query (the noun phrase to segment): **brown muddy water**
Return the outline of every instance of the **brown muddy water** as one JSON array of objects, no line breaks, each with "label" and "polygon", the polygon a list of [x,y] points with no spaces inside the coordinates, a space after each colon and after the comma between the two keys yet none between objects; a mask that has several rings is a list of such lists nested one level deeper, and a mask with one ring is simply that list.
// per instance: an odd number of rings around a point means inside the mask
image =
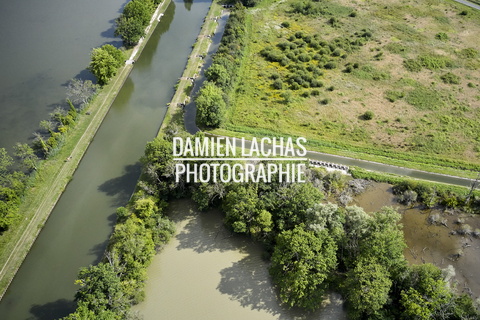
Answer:
[{"label": "brown muddy water", "polygon": [[[459,293],[471,294],[474,299],[479,298],[480,292],[480,239],[471,236],[453,235],[451,232],[469,225],[472,231],[480,227],[480,217],[464,213],[438,209],[424,209],[420,207],[408,207],[397,202],[394,194],[393,196],[391,185],[383,183],[373,183],[365,192],[357,197],[352,203],[364,208],[366,212],[378,211],[384,206],[394,206],[402,216],[403,229],[407,246],[404,252],[405,256],[410,263],[414,264],[431,263],[443,269],[452,266],[455,271],[455,275],[452,279]],[[431,215],[439,215],[444,225],[433,225],[428,222]],[[458,224],[459,218],[463,222]]]},{"label": "brown muddy water", "polygon": [[311,319],[342,320],[347,318],[339,295],[333,294],[322,309],[309,313],[296,309],[289,310],[280,305],[268,273],[268,263],[262,259],[262,248],[256,243],[246,237],[230,234],[223,225],[222,214],[218,211],[200,213],[196,211],[194,203],[189,200],[181,200],[170,203],[169,215],[177,224],[177,234],[154,259],[148,271],[149,278],[146,289],[146,300],[133,309],[144,316],[145,320],[156,319],[183,320],[187,319],[230,320],[260,320],[275,319],[290,320]]}]

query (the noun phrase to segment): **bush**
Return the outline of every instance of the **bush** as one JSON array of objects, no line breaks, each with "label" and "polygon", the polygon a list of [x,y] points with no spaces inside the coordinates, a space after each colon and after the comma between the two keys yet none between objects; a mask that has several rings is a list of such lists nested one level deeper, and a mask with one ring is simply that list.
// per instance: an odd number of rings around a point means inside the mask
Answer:
[{"label": "bush", "polygon": [[281,90],[283,88],[283,84],[282,80],[278,79],[276,79],[273,83],[273,88],[279,90]]},{"label": "bush", "polygon": [[362,119],[365,120],[372,120],[374,118],[374,114],[373,111],[367,110],[369,111],[367,111],[362,115]]},{"label": "bush", "polygon": [[426,68],[431,70],[435,70],[452,67],[453,65],[452,61],[447,57],[442,56],[438,55],[423,55],[418,58],[422,66]]},{"label": "bush", "polygon": [[443,32],[442,32],[435,34],[435,39],[442,40],[440,41],[445,41],[449,40],[449,38],[447,34]]},{"label": "bush", "polygon": [[412,72],[417,72],[421,71],[422,67],[422,64],[418,61],[414,59],[408,59],[403,62],[404,67],[409,71]]},{"label": "bush", "polygon": [[290,27],[290,23],[287,21],[285,21],[281,23],[281,26],[285,28],[289,28]]},{"label": "bush", "polygon": [[335,69],[337,67],[336,63],[331,61],[331,62],[326,63],[324,66],[325,69]]},{"label": "bush", "polygon": [[460,82],[460,77],[452,73],[448,72],[440,77],[444,83],[449,84],[459,84]]},{"label": "bush", "polygon": [[385,92],[385,96],[387,100],[391,102],[395,102],[395,101],[404,97],[406,95],[402,92],[398,91],[389,90]]},{"label": "bush", "polygon": [[473,48],[465,48],[460,51],[460,56],[464,58],[475,58],[477,57],[479,53],[478,50],[477,50]]},{"label": "bush", "polygon": [[329,98],[325,98],[319,101],[321,103],[319,104],[326,105],[330,103],[330,99]]}]

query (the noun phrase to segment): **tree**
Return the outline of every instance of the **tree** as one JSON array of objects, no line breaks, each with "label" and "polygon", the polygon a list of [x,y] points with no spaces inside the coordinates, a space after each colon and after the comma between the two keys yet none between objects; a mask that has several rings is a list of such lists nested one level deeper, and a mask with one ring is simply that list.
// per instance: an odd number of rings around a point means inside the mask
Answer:
[{"label": "tree", "polygon": [[125,52],[120,49],[117,48],[112,45],[108,44],[106,44],[101,47],[104,50],[111,56],[115,59],[115,67],[119,68],[120,67],[124,64],[126,58],[125,53]]},{"label": "tree", "polygon": [[270,270],[273,279],[280,292],[281,300],[290,307],[296,306],[311,309],[318,307],[326,288],[326,281],[329,275],[336,267],[336,245],[325,230],[316,234],[311,231],[305,231],[301,225],[292,230],[283,231],[277,238],[275,248],[271,259],[272,263]]},{"label": "tree", "polygon": [[101,85],[107,84],[110,79],[116,74],[117,70],[123,63],[125,59],[124,55],[122,51],[112,46],[107,44],[99,48],[94,48],[91,53],[91,60],[90,64],[88,68],[95,76],[97,78],[97,82]]},{"label": "tree", "polygon": [[449,289],[439,268],[431,264],[424,264],[422,265],[414,265],[408,268],[407,275],[401,285],[402,290],[400,295],[401,297],[400,301],[403,311],[403,315],[409,319],[446,319],[453,314],[454,304],[454,297]]},{"label": "tree", "polygon": [[142,24],[144,28],[149,24],[152,14],[155,8],[153,1],[149,0],[135,0],[128,2],[125,6],[123,10],[122,16],[128,18],[132,18],[138,20]]},{"label": "tree", "polygon": [[97,91],[98,87],[97,85],[93,84],[91,80],[83,80],[75,78],[70,80],[67,86],[67,99],[69,100],[80,109],[83,109]]},{"label": "tree", "polygon": [[138,44],[141,38],[145,36],[145,28],[142,23],[138,20],[134,18],[129,18],[122,15],[116,21],[116,29],[114,35],[121,37],[125,47],[129,48],[133,47]]},{"label": "tree", "polygon": [[384,207],[381,211],[373,213],[368,230],[359,245],[359,258],[361,257],[368,261],[376,261],[383,266],[390,272],[393,272],[395,268],[400,267],[405,263],[403,252],[406,246],[399,221],[402,217],[392,207]]},{"label": "tree", "polygon": [[217,87],[214,83],[210,82],[205,82],[204,86],[201,88],[199,93],[195,100],[197,108],[197,118],[200,123],[206,126],[211,127],[219,127],[223,121],[226,107],[225,101],[223,99],[223,92],[221,88]]},{"label": "tree", "polygon": [[225,87],[229,85],[230,83],[231,76],[229,75],[227,70],[224,66],[220,64],[214,63],[206,70],[205,75],[208,81],[214,82],[217,86],[221,87]]},{"label": "tree", "polygon": [[0,183],[1,183],[3,179],[9,171],[9,167],[13,164],[13,158],[10,156],[5,148],[0,148]]},{"label": "tree", "polygon": [[223,209],[226,214],[225,219],[226,224],[232,228],[234,232],[250,234],[254,236],[258,236],[263,233],[267,233],[271,231],[272,225],[271,213],[264,209],[259,199],[255,186],[249,185],[240,185],[231,189],[227,194],[223,202]]},{"label": "tree", "polygon": [[36,163],[38,159],[38,158],[35,154],[33,149],[26,143],[17,143],[14,148],[15,152],[15,156],[19,158],[22,162],[22,163],[27,170],[32,170],[36,169]]},{"label": "tree", "polygon": [[346,208],[345,213],[344,233],[345,235],[344,240],[341,245],[343,250],[340,250],[344,263],[348,266],[352,266],[360,252],[360,243],[365,237],[369,229],[371,217],[360,207],[356,206],[351,206]]},{"label": "tree", "polygon": [[353,310],[352,315],[354,319],[366,318],[374,316],[381,318],[381,311],[389,298],[389,292],[392,285],[389,275],[385,267],[377,263],[373,263],[363,260],[358,262],[355,268],[349,272],[345,286],[348,290],[347,297],[350,306]]},{"label": "tree", "polygon": [[299,183],[281,187],[273,194],[274,198],[268,206],[267,208],[272,214],[278,229],[281,230],[292,229],[297,225],[305,221],[307,210],[323,199],[323,195],[321,191],[315,187],[310,183]]},{"label": "tree", "polygon": [[62,320],[87,320],[91,319],[102,320],[112,320],[121,319],[120,315],[113,311],[104,309],[90,310],[85,302],[80,302],[77,307],[76,311],[66,317],[62,318]]},{"label": "tree", "polygon": [[75,282],[80,285],[80,287],[75,295],[75,298],[79,304],[93,311],[95,314],[104,312],[106,310],[111,310],[117,313],[120,313],[128,308],[127,302],[122,293],[122,287],[121,280],[115,271],[112,265],[104,263],[99,263],[98,265],[82,268],[79,273],[78,280]]},{"label": "tree", "polygon": [[315,203],[314,206],[306,211],[306,220],[308,224],[307,227],[312,230],[316,232],[320,232],[324,230],[328,230],[329,234],[338,242],[344,235],[344,230],[343,228],[345,220],[345,216],[339,209],[337,205],[330,203],[325,204],[321,203]]}]

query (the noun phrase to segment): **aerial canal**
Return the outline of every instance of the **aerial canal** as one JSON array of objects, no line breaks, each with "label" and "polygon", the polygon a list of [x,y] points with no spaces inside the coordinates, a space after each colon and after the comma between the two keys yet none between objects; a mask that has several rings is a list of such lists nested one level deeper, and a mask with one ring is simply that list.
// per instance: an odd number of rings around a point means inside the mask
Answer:
[{"label": "aerial canal", "polygon": [[183,69],[211,1],[177,1],[171,3],[118,96],[69,184],[0,304],[0,319],[52,319],[64,316],[74,309],[73,297],[76,289],[74,282],[79,268],[98,262],[101,258],[115,221],[115,208],[126,203],[132,192],[140,171],[138,160],[142,155],[146,142],[154,138],[166,111],[166,104],[171,99],[174,86]]}]

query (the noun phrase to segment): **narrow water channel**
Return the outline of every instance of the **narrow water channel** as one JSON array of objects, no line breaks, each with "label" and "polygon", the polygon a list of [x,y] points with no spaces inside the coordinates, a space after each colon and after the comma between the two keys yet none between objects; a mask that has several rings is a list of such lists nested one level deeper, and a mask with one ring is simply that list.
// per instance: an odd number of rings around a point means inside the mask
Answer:
[{"label": "narrow water channel", "polygon": [[169,7],[118,96],[65,192],[62,196],[0,304],[0,319],[16,320],[27,319],[52,319],[64,316],[74,309],[73,297],[76,289],[74,282],[79,268],[98,262],[101,258],[114,223],[116,207],[125,204],[133,190],[139,174],[138,160],[142,155],[146,142],[153,139],[165,114],[166,104],[172,98],[174,85],[183,72],[187,59],[210,5],[210,1],[183,1],[175,0]]}]

